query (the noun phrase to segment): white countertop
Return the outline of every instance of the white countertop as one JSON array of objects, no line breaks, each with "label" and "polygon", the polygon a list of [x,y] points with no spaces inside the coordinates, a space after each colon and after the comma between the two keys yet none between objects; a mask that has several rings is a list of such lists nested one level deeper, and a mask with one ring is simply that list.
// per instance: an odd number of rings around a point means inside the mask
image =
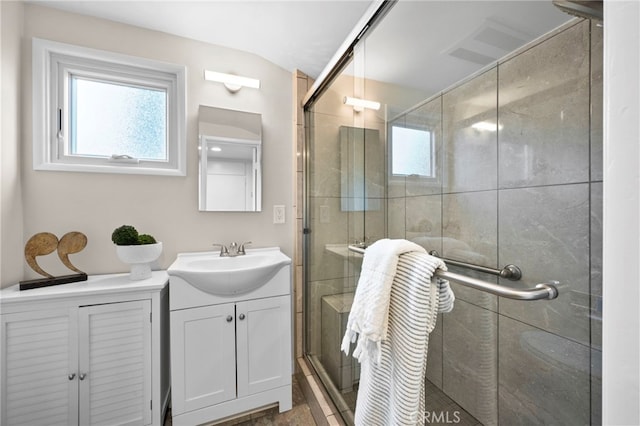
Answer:
[{"label": "white countertop", "polygon": [[49,300],[73,296],[97,295],[128,292],[151,291],[162,289],[167,283],[169,277],[166,271],[152,271],[152,278],[136,281],[129,280],[129,273],[98,275],[90,275],[86,281],[83,281],[19,291],[19,284],[5,288],[0,291],[0,304],[27,302],[43,300]]}]

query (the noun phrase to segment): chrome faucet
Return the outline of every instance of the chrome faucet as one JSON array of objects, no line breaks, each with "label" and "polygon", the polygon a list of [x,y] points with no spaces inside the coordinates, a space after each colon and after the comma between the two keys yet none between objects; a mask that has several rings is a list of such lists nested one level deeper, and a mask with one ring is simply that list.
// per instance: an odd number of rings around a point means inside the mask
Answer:
[{"label": "chrome faucet", "polygon": [[244,255],[246,254],[245,249],[245,245],[251,244],[250,240],[249,242],[245,242],[239,245],[235,242],[230,243],[228,247],[223,244],[218,243],[212,244],[215,246],[220,246],[220,252],[219,257],[234,257]]}]

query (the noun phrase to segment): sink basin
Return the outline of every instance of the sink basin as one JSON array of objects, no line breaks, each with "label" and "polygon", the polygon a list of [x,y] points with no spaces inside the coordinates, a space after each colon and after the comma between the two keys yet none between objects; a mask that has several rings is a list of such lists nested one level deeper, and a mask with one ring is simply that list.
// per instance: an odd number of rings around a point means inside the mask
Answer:
[{"label": "sink basin", "polygon": [[267,248],[263,249],[247,249],[245,255],[233,257],[220,257],[218,252],[179,253],[175,261],[167,270],[169,275],[181,278],[193,286],[204,292],[217,295],[228,295],[249,292],[267,283],[283,267],[291,263],[291,259],[285,255],[277,248]]}]

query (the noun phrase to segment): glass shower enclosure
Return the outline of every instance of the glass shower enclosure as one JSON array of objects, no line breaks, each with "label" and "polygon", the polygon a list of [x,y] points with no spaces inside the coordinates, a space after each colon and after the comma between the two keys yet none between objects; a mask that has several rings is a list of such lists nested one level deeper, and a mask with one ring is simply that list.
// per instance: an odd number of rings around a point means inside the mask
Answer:
[{"label": "glass shower enclosure", "polygon": [[[358,279],[363,255],[347,250],[350,243],[365,246],[381,238],[406,238],[449,259],[497,269],[509,264],[519,265],[524,277],[516,282],[450,265],[448,270],[519,290],[552,280],[560,281],[560,295],[556,300],[527,302],[507,299],[452,283],[456,298],[454,311],[440,315],[430,338],[426,382],[428,415],[442,424],[452,420],[462,424],[600,424],[602,188],[602,28],[599,22],[573,18],[554,8],[551,2],[399,2],[390,6],[357,43],[330,81],[305,104],[305,353],[346,423],[352,425],[360,374],[358,361],[339,351]],[[348,105],[346,97],[374,101],[371,108]]]}]

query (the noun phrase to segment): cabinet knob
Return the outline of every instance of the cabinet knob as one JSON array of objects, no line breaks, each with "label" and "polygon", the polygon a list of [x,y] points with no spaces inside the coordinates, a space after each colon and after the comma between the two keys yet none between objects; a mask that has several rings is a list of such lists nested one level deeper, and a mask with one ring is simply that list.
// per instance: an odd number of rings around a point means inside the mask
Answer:
[{"label": "cabinet knob", "polygon": [[79,379],[82,380],[84,380],[86,376],[86,373],[80,373],[79,375]]},{"label": "cabinet knob", "polygon": [[76,375],[75,373],[72,373],[68,375],[68,379],[71,380],[73,380],[74,379]]},{"label": "cabinet knob", "polygon": [[230,315],[229,314],[226,318],[227,323],[228,322],[231,322],[233,319],[234,318]]},{"label": "cabinet knob", "polygon": [[240,314],[239,317],[240,320],[244,320],[245,319],[245,315],[244,314]]}]

